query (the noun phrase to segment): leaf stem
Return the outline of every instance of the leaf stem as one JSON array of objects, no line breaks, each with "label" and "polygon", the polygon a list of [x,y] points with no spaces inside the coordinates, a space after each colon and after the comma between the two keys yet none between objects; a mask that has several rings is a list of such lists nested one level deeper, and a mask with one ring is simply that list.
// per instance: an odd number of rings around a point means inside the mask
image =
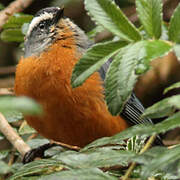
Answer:
[{"label": "leaf stem", "polygon": [[5,118],[1,112],[0,115],[0,133],[1,131],[4,135],[10,142],[19,152],[23,157],[27,151],[28,152],[30,149],[30,148],[24,141],[15,131],[10,125]]},{"label": "leaf stem", "polygon": [[[149,139],[145,145],[141,150],[139,154],[142,154],[143,153],[150,148],[156,137],[156,133],[155,135],[152,135]],[[135,168],[136,164],[137,163],[133,162],[128,169],[125,174],[122,178],[122,180],[127,180],[134,168]]]}]

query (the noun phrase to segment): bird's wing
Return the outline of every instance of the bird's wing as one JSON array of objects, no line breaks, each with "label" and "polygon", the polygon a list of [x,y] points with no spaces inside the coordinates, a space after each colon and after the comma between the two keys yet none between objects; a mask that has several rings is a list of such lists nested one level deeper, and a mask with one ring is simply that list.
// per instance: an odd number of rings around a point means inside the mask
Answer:
[{"label": "bird's wing", "polygon": [[130,97],[126,103],[121,113],[121,116],[127,120],[130,124],[139,124],[143,123],[145,124],[150,123],[148,124],[153,124],[152,120],[149,118],[140,118],[140,117],[143,113],[145,109],[144,108],[140,101],[138,99],[133,92]]}]

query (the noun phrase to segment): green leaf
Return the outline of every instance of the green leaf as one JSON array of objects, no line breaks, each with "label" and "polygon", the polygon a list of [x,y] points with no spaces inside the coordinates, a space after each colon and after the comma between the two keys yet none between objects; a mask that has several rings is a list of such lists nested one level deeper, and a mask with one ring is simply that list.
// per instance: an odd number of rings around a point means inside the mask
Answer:
[{"label": "green leaf", "polygon": [[163,133],[174,128],[179,127],[180,127],[180,112],[177,113],[173,115],[174,116],[169,117],[160,123],[159,123],[155,125],[138,125],[131,127],[124,131],[116,135],[111,137],[107,137],[99,139],[86,146],[84,149],[85,150],[99,146],[102,146],[110,144],[117,144],[128,138],[133,137],[137,135],[140,136],[144,135],[149,136],[155,134]]},{"label": "green leaf", "polygon": [[44,159],[42,160],[34,161],[23,166],[18,170],[16,171],[14,175],[10,177],[10,180],[18,180],[22,177],[24,176],[28,176],[36,174],[36,175],[39,174],[41,175],[49,172],[49,173],[54,169],[58,169],[59,171],[63,169],[65,167],[61,164],[62,163],[58,161],[53,159]]},{"label": "green leaf", "polygon": [[21,112],[15,111],[10,111],[3,113],[3,114],[9,123],[16,122],[23,119],[23,116]]},{"label": "green leaf", "polygon": [[135,136],[131,138],[130,137],[127,141],[127,145],[126,148],[128,151],[132,151],[138,153],[139,153],[144,146],[147,139],[147,137],[145,136]]},{"label": "green leaf", "polygon": [[102,148],[97,149],[90,151],[84,151],[80,153],[78,152],[71,151],[67,151],[63,153],[58,153],[60,154],[53,157],[53,158],[60,161],[64,164],[70,167],[75,168],[81,168],[83,169],[96,167],[103,168],[110,167],[118,165],[127,166],[130,158],[136,155],[137,154],[131,151],[119,150],[114,150],[113,147],[104,147]]},{"label": "green leaf", "polygon": [[5,174],[10,172],[11,170],[10,166],[7,165],[9,164],[4,163],[6,162],[0,161],[0,174]]},{"label": "green leaf", "polygon": [[141,43],[135,43],[137,44],[129,45],[122,49],[114,59],[110,66],[106,76],[105,83],[105,88],[106,100],[108,107],[108,108],[112,115],[116,115],[120,113],[122,111],[123,107],[123,106],[129,97],[132,91],[137,78],[137,75],[135,75],[134,70],[137,64],[137,54],[140,53],[141,45]]},{"label": "green leaf", "polygon": [[17,180],[40,180],[38,179],[42,176],[36,176],[32,175],[34,176],[23,177]]},{"label": "green leaf", "polygon": [[38,147],[43,145],[49,143],[49,140],[47,139],[43,139],[35,138],[37,139],[32,139],[28,141],[27,142],[28,145],[33,149],[34,148],[38,148]]},{"label": "green leaf", "polygon": [[157,158],[157,156],[162,155],[165,151],[169,150],[165,147],[161,146],[159,146],[154,147],[156,146],[153,147],[150,149],[141,154],[139,154],[136,156],[132,157],[133,162],[135,159],[135,162],[141,163],[145,165],[148,165],[150,160]]},{"label": "green leaf", "polygon": [[21,167],[22,169],[23,164],[19,162],[15,161],[17,162],[14,162],[11,166],[11,170],[13,174],[17,172]]},{"label": "green leaf", "polygon": [[172,47],[167,43],[165,41],[159,40],[155,40],[151,41],[145,40],[146,41],[142,41],[132,44],[129,45],[124,48],[122,48],[120,52],[116,56],[111,64],[106,76],[105,84],[106,100],[108,105],[109,111],[113,114],[111,115],[116,115],[120,113],[122,110],[124,105],[128,99],[133,89],[136,82],[138,76],[136,75],[146,72],[150,65],[149,66],[150,61],[158,57],[160,57],[166,54],[170,51]]},{"label": "green leaf", "polygon": [[19,111],[23,113],[24,114],[38,115],[42,114],[42,107],[33,100],[29,98],[25,97],[0,97],[0,110],[2,113],[10,111]]},{"label": "green leaf", "polygon": [[65,7],[66,10],[66,7],[78,7],[73,5],[79,5],[80,2],[81,4],[81,0],[60,0],[62,1],[56,0],[52,0],[54,1],[50,1],[49,7],[50,6]]},{"label": "green leaf", "polygon": [[168,41],[169,39],[168,34],[168,30],[169,26],[168,28],[168,23],[164,22],[162,24],[162,33],[160,39],[163,40]]},{"label": "green leaf", "polygon": [[128,19],[113,1],[109,0],[94,0],[88,1],[90,0],[85,0],[85,7],[88,11],[91,17],[99,24],[103,26],[104,26],[104,28],[108,30],[114,34],[127,41],[136,41],[141,40],[141,36],[139,32],[136,28]]},{"label": "green leaf", "polygon": [[[110,67],[110,69],[107,74],[105,85],[106,89],[106,98],[109,109],[112,114],[115,115],[121,112],[124,104],[127,100],[132,91],[138,75],[134,73],[136,68],[136,73],[141,74],[145,72],[149,67],[149,62],[153,59],[162,56],[166,54],[171,50],[172,46],[166,42],[161,40],[154,40],[152,41],[141,41],[122,48],[126,43],[122,41],[101,43],[94,46],[90,49],[87,52],[76,65],[72,75],[72,80],[71,82],[73,87],[76,87],[82,84],[90,75],[96,71],[113,55],[119,51],[119,54],[115,58],[113,62]],[[142,71],[142,65],[144,69]]]},{"label": "green leaf", "polygon": [[99,70],[102,65],[121,48],[127,44],[126,42],[122,41],[115,41],[117,42],[112,42],[100,43],[95,45],[87,51],[85,55],[81,58],[77,64],[76,64],[72,74],[72,80],[71,78],[72,87],[76,87],[80,85],[92,74],[96,71]]},{"label": "green leaf", "polygon": [[31,127],[26,123],[27,124],[22,124],[24,125],[20,127],[18,131],[18,132],[20,135],[29,134],[36,133],[35,129],[34,129]]},{"label": "green leaf", "polygon": [[168,92],[173,89],[178,88],[180,88],[180,82],[176,82],[178,83],[175,83],[164,90],[163,94],[164,92],[164,94]]},{"label": "green leaf", "polygon": [[93,168],[89,169],[80,169],[65,171],[59,172],[49,175],[42,177],[38,180],[59,180],[57,179],[66,180],[76,180],[74,179],[83,180],[114,180],[118,180],[118,178],[111,176],[97,168]]},{"label": "green leaf", "polygon": [[[143,175],[147,173],[147,166],[148,167],[152,165],[151,162],[156,163],[160,166],[156,166],[156,168],[150,168],[153,171],[149,172],[148,172],[150,178],[151,177],[153,176],[156,179],[168,180],[173,179],[180,179],[178,178],[177,177],[177,172],[179,168],[179,164],[177,160],[179,157],[174,158],[169,161],[168,161],[164,159],[169,158],[169,153],[173,153],[172,151],[164,147],[163,147],[157,146],[159,147],[154,147],[150,149],[144,153],[140,155],[134,156],[131,160],[136,163],[141,164],[141,171],[138,173],[141,174],[141,178],[139,179],[148,179],[143,176]],[[177,162],[172,162],[172,161],[176,161]],[[175,178],[172,178],[173,177]],[[149,169],[148,170],[149,171]]]},{"label": "green leaf", "polygon": [[169,115],[173,112],[175,108],[178,109],[180,109],[180,95],[174,95],[174,96],[166,98],[156,103],[152,106],[146,109],[142,116],[143,117],[157,118],[164,117]]},{"label": "green leaf", "polygon": [[146,61],[150,61],[156,58],[161,57],[168,54],[171,49],[172,49],[172,45],[166,41],[160,40],[152,40],[148,41],[144,41],[143,44],[145,47],[146,54],[144,58]]},{"label": "green leaf", "polygon": [[180,44],[175,44],[174,48],[173,49],[178,60],[180,61]]},{"label": "green leaf", "polygon": [[155,40],[151,41],[143,41],[144,57],[142,57],[138,63],[138,64],[135,69],[135,73],[137,74],[141,74],[146,72],[150,67],[150,64],[151,60],[167,55],[172,49],[172,45],[171,45],[165,41],[159,40]]},{"label": "green leaf", "polygon": [[0,140],[6,139],[5,138],[4,136],[1,132],[0,134]]},{"label": "green leaf", "polygon": [[[179,166],[180,154],[180,146],[178,146],[170,149],[162,148],[154,148],[144,154],[143,154],[137,158],[136,162],[143,162],[145,163],[145,166],[143,166],[141,174],[142,179],[146,179],[151,176],[152,176],[159,171],[161,171],[165,173],[170,170],[172,165],[173,165],[173,169],[170,171],[172,172],[174,168],[174,172],[177,176],[177,171]],[[149,162],[147,159],[148,155],[149,157]],[[140,158],[140,161],[139,160]]]},{"label": "green leaf", "polygon": [[170,20],[169,29],[169,39],[173,41],[173,42],[180,43],[180,20],[179,22],[180,16],[180,2],[179,4],[175,10]]},{"label": "green leaf", "polygon": [[90,39],[94,38],[97,34],[105,30],[102,26],[98,25],[100,26],[97,26],[93,29],[87,33],[87,35]]},{"label": "green leaf", "polygon": [[5,8],[3,4],[0,3],[0,10],[3,10]]},{"label": "green leaf", "polygon": [[20,29],[15,29],[16,28],[12,29],[7,29],[3,31],[0,35],[0,37],[3,41],[8,42],[22,42],[24,41],[24,37]]},{"label": "green leaf", "polygon": [[52,157],[58,154],[67,150],[65,147],[60,146],[57,146],[53,147],[45,151],[45,156],[48,157]]},{"label": "green leaf", "polygon": [[[173,115],[169,117],[160,123],[157,124],[153,126],[154,125],[150,126],[149,126],[143,130],[145,130],[148,131],[142,134],[146,135],[151,135],[155,133],[160,134],[158,133],[163,133],[169,130],[173,129],[177,127],[180,127],[180,112],[176,113]],[[143,132],[139,132],[139,134],[137,131],[137,134],[142,135],[141,133]]]},{"label": "green leaf", "polygon": [[15,28],[20,29],[21,27],[24,23],[28,23],[32,20],[33,16],[32,15],[28,15],[20,13],[17,13],[15,14],[9,18],[7,22],[3,25],[3,29],[11,28]]},{"label": "green leaf", "polygon": [[9,150],[1,150],[0,153],[0,160],[1,160],[7,157],[9,153]]},{"label": "green leaf", "polygon": [[139,18],[143,26],[150,38],[154,38],[159,39],[161,35],[162,19],[162,1],[160,0],[136,0],[136,4],[138,15]]},{"label": "green leaf", "polygon": [[1,39],[6,42],[23,42],[24,40],[24,33],[26,32],[27,28],[27,23],[28,23],[32,20],[33,16],[32,15],[28,15],[20,13],[16,13],[8,19],[7,23],[4,24],[3,27],[4,30],[3,31],[0,35]]},{"label": "green leaf", "polygon": [[124,140],[125,139],[118,139],[120,138],[116,136],[112,136],[110,137],[105,137],[98,139],[94,141],[88,145],[87,145],[82,149],[80,150],[83,152],[88,150],[88,149],[100,147],[106,145],[104,146],[109,145],[118,145],[123,146],[123,145],[125,146],[126,144]]}]

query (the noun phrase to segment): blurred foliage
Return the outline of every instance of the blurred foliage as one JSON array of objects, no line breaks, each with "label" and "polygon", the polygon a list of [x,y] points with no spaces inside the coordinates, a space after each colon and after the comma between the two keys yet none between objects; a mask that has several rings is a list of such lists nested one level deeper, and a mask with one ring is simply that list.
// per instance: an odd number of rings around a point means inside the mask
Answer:
[{"label": "blurred foliage", "polygon": [[[2,113],[6,113],[10,111],[19,111],[23,113],[24,114],[38,115],[43,113],[42,107],[38,104],[32,99],[25,97],[0,97],[0,110]],[[14,117],[18,118],[19,114],[17,113]]]},{"label": "blurred foliage", "polygon": [[[146,137],[152,135],[160,133],[164,133],[173,128],[180,127],[180,105],[179,94],[163,100],[146,109],[142,117],[149,117],[153,118],[160,117],[165,117],[164,121],[155,125],[139,125],[129,128],[125,131],[114,136],[102,138],[95,141],[85,147],[78,152],[69,150],[62,148],[53,152],[49,152],[53,157],[32,162],[23,166],[18,152],[14,152],[13,148],[0,151],[0,176],[5,179],[7,176],[11,180],[17,179],[40,180],[66,179],[70,180],[78,177],[79,180],[90,179],[118,179],[124,175],[128,167],[129,163],[134,162],[138,163],[131,174],[131,178],[147,179],[149,177],[154,177],[154,179],[168,180],[180,178],[180,146],[178,145],[169,149],[165,147],[154,147],[139,155],[140,150],[144,147]],[[179,21],[180,15],[180,3],[171,18],[170,24],[166,26],[162,20],[162,4],[161,0],[136,0],[136,5],[141,25],[140,27],[135,27],[118,7],[110,0],[85,0],[85,6],[91,17],[98,25],[89,35],[92,39],[98,33],[106,29],[110,31],[114,36],[112,41],[95,44],[87,52],[77,64],[72,75],[72,83],[74,87],[81,85],[91,74],[98,70],[103,63],[107,61],[110,57],[114,57],[114,61],[111,65],[106,78],[106,97],[107,103],[112,114],[119,114],[132,91],[137,78],[144,73],[150,68],[150,62],[156,58],[166,56],[170,51],[174,51],[179,58],[179,49],[180,25]],[[48,140],[38,137],[31,139],[37,133],[25,123],[21,123],[23,118],[21,113],[32,114],[41,114],[42,110],[40,106],[30,99],[22,97],[17,98],[13,97],[4,97],[0,99],[0,111],[4,113],[6,118],[27,143],[33,148],[48,142]],[[23,42],[23,38],[28,26],[29,21],[33,18],[31,15],[18,14],[12,17],[4,26],[4,30],[1,34],[1,38],[5,41],[14,41]],[[165,90],[165,92],[180,87],[179,82]],[[12,32],[16,34],[19,39],[14,39]],[[128,1],[129,4],[134,3],[134,1]],[[115,3],[125,2],[120,0]]]},{"label": "blurred foliage", "polygon": [[4,5],[0,3],[0,10],[3,10],[4,9]]},{"label": "blurred foliage", "polygon": [[[40,105],[38,104],[33,100],[29,98],[25,97],[0,96],[0,112],[4,115],[7,120],[12,126],[17,133],[19,130],[19,135],[22,135],[22,138],[27,141],[28,140],[28,136],[27,135],[34,133],[36,133],[36,131],[28,126],[22,127],[22,119],[24,122],[24,119],[22,113],[34,115],[38,115],[42,114],[42,110]],[[9,174],[14,173],[21,165],[22,167],[22,163],[18,163],[21,161],[20,154],[17,152],[15,152],[13,147],[9,147],[11,148],[4,148],[0,150],[0,179],[6,179],[7,174]],[[37,147],[37,143],[36,140],[31,140],[31,147]],[[0,135],[1,136],[0,141],[4,140],[4,136]],[[43,140],[42,143],[38,142],[38,145],[48,141]],[[2,142],[1,141],[1,145],[0,148],[2,146]],[[13,161],[15,160],[16,162]]]},{"label": "blurred foliage", "polygon": [[164,90],[164,93],[166,93],[173,89],[178,88],[180,88],[180,82],[176,82],[178,83],[175,83],[169,87]]},{"label": "blurred foliage", "polygon": [[28,15],[20,13],[16,13],[8,19],[8,21],[4,24],[3,28],[3,32],[2,32],[0,37],[3,41],[8,42],[22,42],[24,41],[24,37],[25,33],[26,32],[28,27],[27,24],[28,23],[32,20],[33,16],[32,15]]},{"label": "blurred foliage", "polygon": [[51,6],[58,6],[59,7],[64,6],[65,7],[69,5],[70,4],[74,3],[78,3],[82,1],[83,0],[72,0],[74,1],[70,0],[55,0],[51,2]]}]

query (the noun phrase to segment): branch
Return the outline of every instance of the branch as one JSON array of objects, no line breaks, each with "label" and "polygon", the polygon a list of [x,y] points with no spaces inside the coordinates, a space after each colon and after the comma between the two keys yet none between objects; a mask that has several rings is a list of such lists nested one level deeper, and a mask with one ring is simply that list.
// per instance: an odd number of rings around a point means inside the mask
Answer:
[{"label": "branch", "polygon": [[19,152],[23,157],[27,151],[28,152],[30,149],[30,148],[23,140],[14,130],[9,124],[1,112],[0,115],[0,130],[10,142]]},{"label": "branch", "polygon": [[15,0],[15,1],[9,4],[4,10],[0,11],[0,30],[1,30],[3,25],[5,24],[9,17],[10,16],[14,14],[14,13],[21,12],[30,5],[33,1],[34,0]]},{"label": "branch", "polygon": [[66,144],[61,142],[56,142],[58,141],[51,140],[52,145],[53,143],[60,146],[71,150],[78,151],[80,150],[80,147]]},{"label": "branch", "polygon": [[0,88],[0,96],[3,95],[15,95],[14,92],[13,88]]},{"label": "branch", "polygon": [[[16,67],[17,66],[8,66],[6,67],[0,67],[0,75],[7,75],[15,73]],[[0,16],[0,18],[1,18],[1,17]]]}]

